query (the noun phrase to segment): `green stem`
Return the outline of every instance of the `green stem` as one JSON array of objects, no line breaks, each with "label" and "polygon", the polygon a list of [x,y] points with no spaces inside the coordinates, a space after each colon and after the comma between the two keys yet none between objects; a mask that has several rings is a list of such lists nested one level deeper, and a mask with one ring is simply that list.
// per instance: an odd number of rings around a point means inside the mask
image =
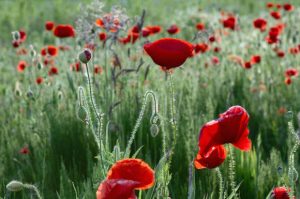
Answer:
[{"label": "green stem", "polygon": [[224,188],[223,185],[223,179],[222,174],[219,168],[218,167],[214,170],[218,173],[217,174],[219,182],[219,199],[223,199]]},{"label": "green stem", "polygon": [[35,193],[38,199],[42,199],[41,195],[40,195],[39,191],[36,186],[29,184],[23,184],[23,187],[27,189],[33,190]]}]

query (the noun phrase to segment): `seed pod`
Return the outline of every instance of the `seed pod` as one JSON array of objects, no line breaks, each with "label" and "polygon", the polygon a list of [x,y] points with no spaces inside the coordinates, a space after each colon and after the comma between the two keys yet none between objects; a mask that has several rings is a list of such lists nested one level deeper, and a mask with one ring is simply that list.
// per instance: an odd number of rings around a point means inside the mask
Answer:
[{"label": "seed pod", "polygon": [[21,191],[24,187],[23,183],[19,181],[14,180],[12,181],[6,185],[6,189],[12,192],[16,192]]},{"label": "seed pod", "polygon": [[86,49],[80,53],[79,56],[79,60],[83,63],[85,64],[89,62],[92,56],[92,52],[88,49]]},{"label": "seed pod", "polygon": [[157,136],[159,132],[159,128],[158,125],[154,124],[152,124],[150,128],[150,132],[152,136],[152,137],[156,137]]}]

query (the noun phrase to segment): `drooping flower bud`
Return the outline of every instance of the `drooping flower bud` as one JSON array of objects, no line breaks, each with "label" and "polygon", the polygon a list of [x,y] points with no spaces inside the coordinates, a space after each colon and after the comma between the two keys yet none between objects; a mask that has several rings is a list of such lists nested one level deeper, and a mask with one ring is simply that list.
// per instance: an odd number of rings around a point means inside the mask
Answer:
[{"label": "drooping flower bud", "polygon": [[14,31],[13,30],[12,35],[14,41],[18,41],[20,38],[21,37],[19,31]]},{"label": "drooping flower bud", "polygon": [[154,124],[152,124],[150,128],[150,132],[152,137],[156,137],[157,136],[159,132],[159,128],[158,125]]},{"label": "drooping flower bud", "polygon": [[86,122],[86,121],[88,117],[87,111],[85,107],[83,106],[79,106],[77,110],[77,115],[78,119],[82,121],[82,122]]},{"label": "drooping flower bud", "polygon": [[24,188],[24,184],[22,182],[14,180],[13,180],[6,185],[6,189],[12,192],[16,192],[20,191]]},{"label": "drooping flower bud", "polygon": [[84,49],[84,51],[82,51],[79,55],[79,60],[83,63],[85,64],[89,62],[92,56],[92,52],[88,49]]}]

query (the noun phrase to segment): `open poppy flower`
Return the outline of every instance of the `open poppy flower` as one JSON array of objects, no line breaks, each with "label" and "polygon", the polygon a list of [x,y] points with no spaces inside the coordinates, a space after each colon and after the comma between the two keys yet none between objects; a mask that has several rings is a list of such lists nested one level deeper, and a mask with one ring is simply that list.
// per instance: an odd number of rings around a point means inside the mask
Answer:
[{"label": "open poppy flower", "polygon": [[107,179],[101,183],[96,193],[96,198],[99,199],[136,199],[136,196],[134,192],[135,187],[139,185],[139,182],[134,181],[130,180],[122,179]]},{"label": "open poppy flower", "polygon": [[50,76],[59,74],[58,73],[58,69],[56,67],[52,66],[48,72],[49,77]]},{"label": "open poppy flower", "polygon": [[23,72],[28,65],[26,61],[21,60],[21,62],[20,60],[17,66],[17,71],[19,72]]},{"label": "open poppy flower", "polygon": [[290,69],[286,69],[285,74],[286,77],[298,76],[298,70],[294,68],[288,68]]},{"label": "open poppy flower", "polygon": [[73,27],[74,26],[68,25],[70,24],[65,25],[63,24],[59,24],[61,25],[57,25],[54,29],[53,32],[56,37],[60,38],[75,37],[75,31]]},{"label": "open poppy flower", "polygon": [[23,30],[19,30],[20,37],[19,42],[21,43],[25,42],[25,39],[26,41],[27,36],[26,32]]},{"label": "open poppy flower", "polygon": [[176,34],[180,32],[180,30],[177,25],[173,24],[175,25],[171,25],[167,30],[167,32],[171,35]]},{"label": "open poppy flower", "polygon": [[186,60],[188,58],[192,56],[193,54],[193,45],[186,41],[178,39],[170,38],[163,38],[151,43],[146,44],[144,45],[144,49],[152,59],[154,62],[160,66],[166,67],[168,69],[178,67],[182,65]]},{"label": "open poppy flower", "polygon": [[43,78],[41,77],[37,77],[36,79],[36,83],[39,85],[43,83]]},{"label": "open poppy flower", "polygon": [[105,41],[107,37],[107,36],[105,32],[103,32],[99,33],[98,37],[99,35],[99,40],[101,41]]},{"label": "open poppy flower", "polygon": [[55,22],[50,21],[46,21],[45,25],[45,29],[48,31],[54,30],[53,29],[55,24],[53,23]]},{"label": "open poppy flower", "polygon": [[209,45],[208,45],[205,43],[198,43],[200,44],[195,44],[194,46],[194,50],[196,54],[199,53],[204,53],[209,50]]},{"label": "open poppy flower", "polygon": [[287,3],[283,5],[283,8],[284,10],[289,12],[294,10],[294,6],[288,3]]},{"label": "open poppy flower", "polygon": [[58,48],[56,46],[50,45],[48,46],[47,46],[41,49],[41,55],[44,56],[48,55],[53,57],[58,55]]},{"label": "open poppy flower", "polygon": [[267,25],[267,21],[266,20],[262,18],[257,18],[259,19],[255,19],[253,22],[253,23],[254,28],[261,29],[259,30],[263,32],[264,31],[265,31]]},{"label": "open poppy flower", "polygon": [[140,190],[148,189],[149,188],[153,186],[155,179],[154,172],[147,163],[146,163],[140,159],[128,158],[129,159],[124,159],[119,161],[115,163],[109,171],[107,175],[107,179],[122,179],[134,181],[139,183],[133,188]]},{"label": "open poppy flower", "polygon": [[205,25],[202,23],[197,23],[195,27],[196,27],[197,30],[201,31],[205,29]]},{"label": "open poppy flower", "polygon": [[147,37],[151,34],[151,30],[147,28],[143,28],[142,31],[142,35],[143,37]]},{"label": "open poppy flower", "polygon": [[280,12],[275,11],[271,11],[273,12],[270,12],[270,14],[273,18],[277,20],[281,19],[281,15]]},{"label": "open poppy flower", "polygon": [[249,129],[247,128],[249,119],[249,115],[243,107],[239,106],[233,106],[227,110],[227,111],[220,115],[218,119],[211,121],[207,123],[201,128],[199,138],[200,155],[206,157],[210,151],[212,147],[216,147],[216,146],[228,143],[234,144],[233,145],[243,151],[248,151],[251,147],[251,141],[248,137],[249,133]]},{"label": "open poppy flower", "polygon": [[195,160],[194,161],[194,166],[198,169],[202,169],[206,168],[211,169],[217,167],[223,163],[226,158],[226,151],[224,146],[222,145],[218,145],[218,146],[210,148],[210,151],[204,156],[200,154],[200,150],[198,153]]},{"label": "open poppy flower", "polygon": [[251,58],[251,63],[253,64],[257,64],[261,62],[261,56],[259,55],[253,55]]},{"label": "open poppy flower", "polygon": [[236,23],[237,21],[235,17],[231,16],[229,16],[229,17],[225,19],[222,21],[223,23],[224,28],[229,28],[227,29],[235,30],[236,28]]},{"label": "open poppy flower", "polygon": [[289,194],[290,190],[289,190],[285,187],[277,187],[273,189],[272,194],[271,193],[272,198],[277,199],[290,199]]},{"label": "open poppy flower", "polygon": [[145,28],[149,29],[151,33],[152,34],[156,34],[160,32],[161,32],[161,27],[156,25],[154,26],[146,26]]}]

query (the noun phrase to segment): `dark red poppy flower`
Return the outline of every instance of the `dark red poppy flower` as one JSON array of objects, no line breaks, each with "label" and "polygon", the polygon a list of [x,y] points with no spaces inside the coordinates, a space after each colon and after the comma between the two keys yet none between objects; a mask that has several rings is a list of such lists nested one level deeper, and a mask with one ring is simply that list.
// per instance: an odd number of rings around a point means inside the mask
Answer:
[{"label": "dark red poppy flower", "polygon": [[27,35],[25,31],[24,30],[20,30],[19,32],[20,36],[19,42],[23,43],[23,41],[24,43],[27,37]]},{"label": "dark red poppy flower", "polygon": [[26,146],[22,148],[21,148],[19,152],[20,154],[24,154],[25,155],[30,153],[30,151],[28,147]]},{"label": "dark red poppy flower", "polygon": [[281,19],[281,15],[280,12],[275,11],[271,11],[273,12],[270,12],[270,14],[273,18],[277,20],[280,19]]},{"label": "dark red poppy flower", "polygon": [[286,68],[285,75],[287,77],[298,76],[298,70],[295,68],[288,68],[287,70]]},{"label": "dark red poppy flower", "polygon": [[17,66],[17,71],[19,72],[23,72],[28,65],[26,61],[21,60],[21,62],[20,60]]},{"label": "dark red poppy flower", "polygon": [[219,47],[214,47],[213,51],[216,53],[219,53],[221,50],[221,48]]},{"label": "dark red poppy flower", "polygon": [[269,44],[277,43],[279,40],[279,36],[283,30],[284,26],[281,24],[278,25],[270,28],[268,35],[268,37],[266,39]]},{"label": "dark red poppy flower", "polygon": [[251,140],[248,138],[249,132],[248,126],[249,116],[247,112],[243,107],[239,106],[234,106],[230,108],[224,113],[222,115],[221,113],[218,119],[211,121],[207,123],[201,128],[199,138],[199,146],[200,150],[199,152],[202,156],[206,157],[207,153],[214,147],[228,143],[230,143],[241,150],[246,151],[250,150],[251,146]]},{"label": "dark red poppy flower", "polygon": [[161,32],[162,28],[160,26],[154,25],[156,26],[146,26],[145,28],[149,29],[151,33],[152,34],[156,34],[160,32]]},{"label": "dark red poppy flower", "polygon": [[151,30],[147,28],[143,28],[142,31],[142,35],[143,37],[147,37],[151,34]]},{"label": "dark red poppy flower", "polygon": [[285,83],[286,85],[290,85],[292,83],[292,79],[290,77],[286,77],[285,79]]},{"label": "dark red poppy flower", "polygon": [[244,61],[244,68],[247,69],[251,69],[252,67],[252,63],[250,61],[246,61],[245,63]]},{"label": "dark red poppy flower", "polygon": [[74,71],[78,72],[81,71],[82,67],[81,68],[81,63],[82,62],[78,61],[72,64],[71,65],[71,70]]},{"label": "dark red poppy flower", "polygon": [[253,55],[251,58],[251,63],[253,64],[257,64],[261,62],[261,56],[259,55]]},{"label": "dark red poppy flower", "polygon": [[228,28],[229,29],[234,30],[236,29],[236,25],[237,21],[235,17],[231,16],[229,16],[229,17],[223,20],[223,24],[224,28]]},{"label": "dark red poppy flower", "polygon": [[195,44],[194,47],[195,53],[199,53],[200,51],[200,53],[204,53],[209,50],[209,45],[208,45],[205,43],[198,43],[200,44]]},{"label": "dark red poppy flower", "polygon": [[55,23],[54,25],[54,22],[50,21],[46,21],[45,25],[45,29],[48,31],[52,31],[54,27]]},{"label": "dark red poppy flower", "polygon": [[173,24],[175,25],[171,25],[167,30],[168,33],[172,35],[175,34],[179,33],[180,31],[180,30],[177,25]]},{"label": "dark red poppy flower", "polygon": [[104,27],[104,23],[102,19],[97,19],[95,22],[96,26],[103,27]]},{"label": "dark red poppy flower", "polygon": [[17,40],[13,40],[12,43],[12,45],[14,48],[18,48],[20,46],[20,42]]},{"label": "dark red poppy flower", "polygon": [[36,79],[36,83],[39,85],[43,83],[43,78],[41,77],[37,77]]},{"label": "dark red poppy flower", "polygon": [[283,5],[284,10],[289,12],[294,10],[294,6],[288,3],[287,3]]},{"label": "dark red poppy flower", "polygon": [[101,32],[100,34],[99,32],[99,37],[100,41],[105,41],[107,37],[107,36],[105,32]]},{"label": "dark red poppy flower", "polygon": [[299,51],[298,47],[291,47],[293,48],[289,48],[289,53],[293,55],[295,55],[299,53]]},{"label": "dark red poppy flower", "polygon": [[289,190],[285,187],[277,187],[273,189],[272,194],[271,194],[274,199],[290,199],[289,194],[290,190]]},{"label": "dark red poppy flower", "polygon": [[135,187],[139,185],[139,182],[134,181],[130,180],[122,179],[107,179],[101,183],[96,193],[96,198],[99,199],[136,199],[136,196],[134,192]]},{"label": "dark red poppy flower", "polygon": [[212,43],[216,41],[216,40],[215,36],[210,36],[209,39],[210,42]]},{"label": "dark red poppy flower", "polygon": [[204,30],[205,29],[205,25],[202,23],[197,23],[196,25],[196,29],[200,31]]},{"label": "dark red poppy flower", "polygon": [[75,37],[75,31],[72,25],[66,24],[68,25],[61,24],[59,25],[58,25],[54,28],[53,32],[56,37],[60,38]]},{"label": "dark red poppy flower", "polygon": [[58,55],[58,48],[56,46],[50,45],[48,46],[47,46],[43,48],[42,47],[41,54],[43,56],[44,56],[48,55],[54,57]]},{"label": "dark red poppy flower", "polygon": [[136,25],[132,27],[130,31],[130,32],[139,33],[140,33],[140,27],[137,25]]},{"label": "dark red poppy flower", "polygon": [[269,1],[266,5],[267,8],[271,8],[274,7],[274,4],[270,2]]},{"label": "dark red poppy flower", "polygon": [[281,58],[283,58],[285,55],[286,54],[282,51],[277,51],[277,56]]},{"label": "dark red poppy flower", "polygon": [[58,69],[56,67],[52,66],[49,71],[48,74],[50,76],[59,74],[58,73]]},{"label": "dark red poppy flower", "polygon": [[168,69],[178,67],[182,65],[186,60],[188,58],[192,56],[193,54],[193,45],[186,41],[178,39],[170,38],[163,38],[151,43],[146,44],[144,45],[144,49],[152,59],[154,62],[160,66],[166,67]]},{"label": "dark red poppy flower", "polygon": [[95,65],[94,68],[94,74],[102,74],[103,70],[101,66]]},{"label": "dark red poppy flower", "polygon": [[133,44],[136,42],[139,37],[139,33],[131,32],[129,33],[128,33],[127,37],[130,43],[131,42]]},{"label": "dark red poppy flower", "polygon": [[107,175],[107,179],[111,180],[112,179],[123,179],[138,182],[138,184],[136,184],[134,188],[140,190],[148,189],[149,188],[153,186],[155,179],[154,172],[147,163],[146,163],[140,159],[128,158],[129,159],[124,159],[117,162],[112,166]]},{"label": "dark red poppy flower", "polygon": [[220,62],[218,57],[214,56],[211,58],[211,63],[214,65],[218,65]]},{"label": "dark red poppy flower", "polygon": [[260,29],[260,31],[265,31],[267,26],[267,22],[266,20],[262,18],[257,18],[259,19],[255,19],[253,22],[254,29],[255,28]]},{"label": "dark red poppy flower", "polygon": [[223,145],[219,145],[215,147],[211,147],[207,154],[204,156],[201,155],[199,151],[194,161],[194,166],[198,169],[202,169],[206,168],[211,169],[219,166],[223,163],[226,158],[226,151]]}]

